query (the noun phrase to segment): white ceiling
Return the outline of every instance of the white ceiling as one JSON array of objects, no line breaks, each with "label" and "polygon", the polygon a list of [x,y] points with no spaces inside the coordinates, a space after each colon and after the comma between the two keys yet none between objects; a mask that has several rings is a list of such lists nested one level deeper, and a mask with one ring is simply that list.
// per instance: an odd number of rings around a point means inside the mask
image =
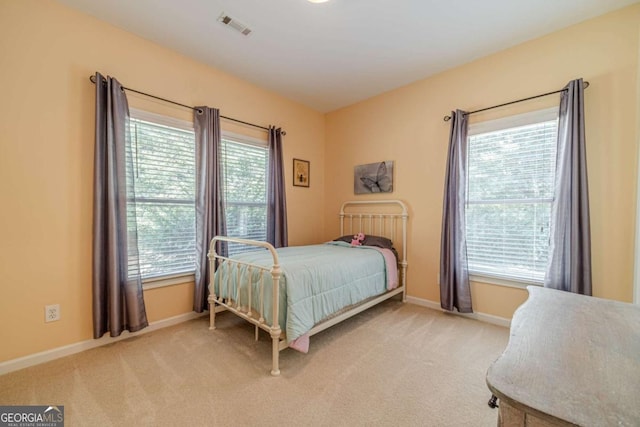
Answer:
[{"label": "white ceiling", "polygon": [[[119,27],[322,112],[326,112],[340,108],[517,44],[633,3],[639,0],[333,0],[327,3],[315,4],[300,0],[58,0],[62,3],[85,12]],[[253,31],[249,36],[244,36],[217,21],[222,11],[246,25]]]}]

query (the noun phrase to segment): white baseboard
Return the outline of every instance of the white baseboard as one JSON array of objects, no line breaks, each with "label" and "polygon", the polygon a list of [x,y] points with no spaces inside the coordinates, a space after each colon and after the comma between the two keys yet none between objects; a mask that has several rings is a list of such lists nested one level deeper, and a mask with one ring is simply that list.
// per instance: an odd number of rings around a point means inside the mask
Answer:
[{"label": "white baseboard", "polygon": [[442,309],[440,303],[428,300],[410,296],[406,296],[406,301],[413,304],[461,316],[509,328],[511,320],[506,318],[501,317],[479,312],[466,314],[466,313],[450,312]]},{"label": "white baseboard", "polygon": [[[139,335],[147,333],[200,317],[208,314],[207,312],[199,313],[192,312],[153,322],[146,328],[140,331],[134,333],[124,332],[118,337],[114,337],[104,336],[99,339],[91,339],[11,360],[0,362],[0,375],[57,359],[63,357]],[[510,327],[510,319],[500,317],[483,313],[476,313],[468,314],[453,312],[453,314],[505,327]],[[449,313],[441,308],[440,304],[436,302],[411,296],[407,296],[406,301],[413,304]]]},{"label": "white baseboard", "polygon": [[109,344],[125,339],[151,332],[160,329],[171,326],[209,314],[207,312],[199,313],[191,312],[150,323],[148,327],[134,333],[124,331],[119,337],[111,337],[106,335],[98,339],[91,339],[41,352],[0,363],[0,375],[57,359],[66,356],[78,353],[90,349]]}]

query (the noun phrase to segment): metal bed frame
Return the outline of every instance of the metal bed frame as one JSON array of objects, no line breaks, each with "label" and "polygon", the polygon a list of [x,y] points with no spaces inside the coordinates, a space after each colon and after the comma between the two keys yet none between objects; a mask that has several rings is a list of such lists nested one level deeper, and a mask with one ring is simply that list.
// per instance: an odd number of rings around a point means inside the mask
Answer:
[{"label": "metal bed frame", "polygon": [[[216,262],[231,263],[230,270],[233,274],[234,266],[239,276],[240,266],[246,266],[250,274],[254,270],[259,274],[260,282],[258,289],[260,310],[251,307],[252,296],[252,286],[248,286],[244,296],[240,291],[236,293],[235,298],[222,298],[211,292],[208,298],[210,317],[210,330],[215,329],[216,311],[229,311],[255,325],[255,339],[258,340],[258,330],[262,329],[269,333],[272,340],[272,365],[271,374],[277,377],[280,373],[279,364],[279,352],[287,347],[286,338],[279,325],[279,284],[282,273],[276,249],[270,243],[222,236],[216,236],[211,241],[208,255],[210,271],[215,271]],[[342,204],[340,211],[340,235],[353,234],[361,231],[368,235],[376,235],[389,238],[401,248],[398,261],[399,271],[399,286],[394,289],[350,307],[315,325],[307,334],[311,336],[359,313],[398,294],[402,294],[402,301],[406,301],[407,239],[408,208],[401,200],[369,200],[367,201],[348,201]],[[217,241],[238,243],[268,249],[274,261],[270,267],[247,263],[217,254],[214,249]],[[264,298],[264,274],[272,275],[272,326],[268,325],[262,315],[266,302]],[[219,279],[219,286],[223,289],[230,284],[228,275]],[[215,276],[211,273],[210,290],[214,290],[213,281]],[[398,227],[400,228],[401,242],[396,241]]]}]

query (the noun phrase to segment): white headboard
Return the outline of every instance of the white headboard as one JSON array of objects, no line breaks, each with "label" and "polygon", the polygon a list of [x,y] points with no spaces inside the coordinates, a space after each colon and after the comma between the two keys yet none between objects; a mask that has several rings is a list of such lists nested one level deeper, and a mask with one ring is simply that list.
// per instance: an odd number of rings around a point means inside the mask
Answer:
[{"label": "white headboard", "polygon": [[362,232],[366,235],[376,235],[388,238],[393,242],[396,249],[400,253],[398,262],[401,269],[401,284],[406,287],[407,247],[407,232],[408,208],[402,200],[391,199],[393,200],[369,200],[347,201],[342,204],[340,211],[340,236]]}]

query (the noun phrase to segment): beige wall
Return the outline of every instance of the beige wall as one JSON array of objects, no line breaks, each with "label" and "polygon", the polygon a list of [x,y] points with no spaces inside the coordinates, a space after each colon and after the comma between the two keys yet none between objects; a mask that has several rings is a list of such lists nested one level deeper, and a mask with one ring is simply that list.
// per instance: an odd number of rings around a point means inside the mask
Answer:
[{"label": "beige wall", "polygon": [[[323,237],[324,159],[324,115],[224,73],[211,68],[51,1],[22,1],[0,0],[0,201],[0,362],[52,348],[91,339],[91,243],[94,110],[94,87],[87,78],[96,71],[117,77],[124,85],[190,105],[207,105],[220,108],[222,114],[257,124],[282,126],[287,132],[284,143],[291,245],[318,242]],[[192,283],[145,291],[150,322],[191,311]],[[310,189],[294,187],[290,184],[292,157],[310,160],[313,174]],[[130,95],[130,105],[189,119],[190,111]],[[44,305],[61,304],[61,321],[44,324]],[[240,132],[253,132],[249,129],[222,123],[226,128]]]},{"label": "beige wall", "polygon": [[[586,127],[589,182],[590,186],[593,275],[593,290],[595,296],[631,302],[633,289],[634,242],[638,129],[637,81],[640,5],[635,5],[517,46],[329,114],[326,120],[326,189],[325,204],[327,239],[337,234],[338,226],[335,214],[342,200],[353,198],[353,165],[388,160],[395,160],[394,196],[407,201],[411,208],[408,289],[409,295],[433,301],[439,301],[438,273],[442,199],[449,126],[441,119],[453,109],[460,108],[469,111],[562,88],[571,79],[582,77],[591,83],[586,93]],[[517,306],[526,299],[526,291],[488,284],[472,283],[472,296],[476,311],[509,318]],[[472,116],[472,121],[480,121],[558,104],[558,96],[543,99]]]}]

